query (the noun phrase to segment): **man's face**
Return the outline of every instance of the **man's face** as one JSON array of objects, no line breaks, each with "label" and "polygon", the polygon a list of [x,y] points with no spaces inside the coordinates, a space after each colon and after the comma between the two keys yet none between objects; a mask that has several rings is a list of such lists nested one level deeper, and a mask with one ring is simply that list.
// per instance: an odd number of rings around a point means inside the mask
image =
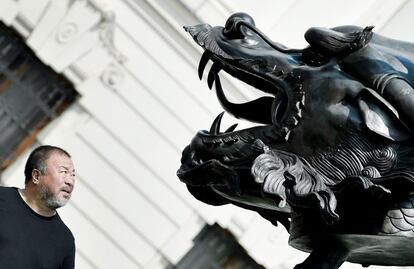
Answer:
[{"label": "man's face", "polygon": [[38,185],[41,199],[45,201],[46,205],[51,209],[56,209],[65,205],[69,200],[74,187],[75,179],[75,172],[74,165],[71,159],[67,156],[61,153],[57,152],[52,152],[49,157],[45,162],[46,169],[45,173],[40,175]]}]

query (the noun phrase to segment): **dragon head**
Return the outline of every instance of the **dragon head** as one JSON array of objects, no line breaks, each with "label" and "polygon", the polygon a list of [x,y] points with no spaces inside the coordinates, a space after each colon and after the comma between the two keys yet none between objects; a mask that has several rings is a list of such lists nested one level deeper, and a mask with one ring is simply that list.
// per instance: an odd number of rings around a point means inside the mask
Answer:
[{"label": "dragon head", "polygon": [[[213,62],[207,78],[209,89],[215,84],[217,97],[223,108],[234,117],[261,124],[244,130],[235,130],[236,124],[222,132],[220,128],[223,113],[215,119],[209,131],[199,131],[185,149],[181,160],[182,164],[177,174],[196,198],[210,204],[235,203],[242,206],[289,212],[289,205],[284,208],[286,179],[294,177],[296,192],[325,192],[326,184],[334,185],[349,176],[360,175],[359,167],[369,165],[355,155],[349,154],[357,168],[342,163],[336,152],[358,148],[360,144],[355,145],[354,138],[368,139],[377,146],[386,147],[390,141],[402,141],[410,138],[411,134],[399,119],[397,110],[373,89],[369,89],[369,78],[364,78],[363,66],[370,69],[378,59],[371,59],[366,47],[372,37],[371,26],[364,29],[353,27],[338,28],[339,30],[313,28],[305,35],[312,45],[302,50],[290,49],[272,41],[259,30],[250,16],[243,13],[236,13],[229,17],[224,27],[211,27],[208,23],[184,28],[204,50],[198,69],[200,80],[209,61]],[[225,72],[267,95],[242,104],[229,101],[222,87],[219,72]],[[254,164],[266,154],[277,162],[263,162],[262,167],[277,171],[279,179],[269,180]],[[309,162],[316,162],[332,155],[331,161],[340,172],[333,174],[321,167],[313,171]],[[330,204],[330,212],[335,206],[329,191],[324,205]],[[314,183],[297,184],[301,177],[309,179]],[[361,73],[352,73],[353,65],[361,69]],[[369,62],[361,64],[361,59]],[[325,45],[333,40],[334,44]]]},{"label": "dragon head", "polygon": [[[255,23],[249,15],[242,13],[235,13],[227,21],[225,27],[211,27],[208,23],[184,28],[205,51],[199,63],[198,73],[201,80],[208,61],[213,61],[207,80],[210,89],[215,83],[216,92],[218,99],[225,110],[236,118],[261,124],[259,126],[235,131],[237,123],[223,132],[220,129],[223,113],[217,116],[209,131],[199,131],[183,152],[182,164],[176,175],[186,183],[191,193],[199,199],[211,204],[224,203],[230,201],[240,204],[287,212],[290,208],[278,206],[284,204],[282,197],[275,195],[268,197],[264,194],[260,184],[255,181],[251,173],[251,168],[254,161],[264,150],[265,145],[279,145],[282,149],[284,144],[288,139],[291,130],[297,126],[302,116],[305,98],[300,79],[300,75],[295,75],[295,69],[301,66],[300,59],[301,55],[300,50],[291,50],[271,41],[255,27]],[[221,70],[267,94],[268,95],[242,104],[233,103],[227,99],[221,84],[219,74]]]}]

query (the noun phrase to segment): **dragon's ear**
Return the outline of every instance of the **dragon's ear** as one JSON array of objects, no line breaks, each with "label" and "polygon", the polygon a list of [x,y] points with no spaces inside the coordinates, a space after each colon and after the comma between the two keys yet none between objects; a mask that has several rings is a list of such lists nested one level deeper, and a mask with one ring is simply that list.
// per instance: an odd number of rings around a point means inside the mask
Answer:
[{"label": "dragon's ear", "polygon": [[362,117],[364,123],[370,130],[386,138],[396,141],[403,141],[412,137],[413,135],[403,122],[400,120],[399,115],[395,108],[381,96],[370,88],[363,88],[357,97],[358,104]]},{"label": "dragon's ear", "polygon": [[306,40],[316,51],[324,53],[326,57],[326,55],[344,55],[349,54],[358,50],[362,48],[369,43],[373,35],[372,30],[374,26],[370,26],[363,28],[348,26],[350,27],[346,27],[331,29],[320,27],[313,27],[307,30],[304,36]]}]

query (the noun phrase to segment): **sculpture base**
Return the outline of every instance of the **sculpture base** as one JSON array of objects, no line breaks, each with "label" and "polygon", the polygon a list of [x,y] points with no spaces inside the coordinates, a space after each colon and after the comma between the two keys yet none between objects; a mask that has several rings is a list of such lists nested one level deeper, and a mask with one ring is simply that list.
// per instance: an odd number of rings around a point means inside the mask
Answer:
[{"label": "sculpture base", "polygon": [[[414,245],[414,238],[400,236],[382,235],[341,234],[331,234],[327,238],[332,244],[346,248],[350,251],[346,261],[354,263],[358,263],[364,266],[372,265],[389,266],[414,266],[414,257],[413,253]],[[312,252],[315,244],[310,236],[302,236],[291,240],[290,240],[289,244],[296,249],[307,252]]]}]

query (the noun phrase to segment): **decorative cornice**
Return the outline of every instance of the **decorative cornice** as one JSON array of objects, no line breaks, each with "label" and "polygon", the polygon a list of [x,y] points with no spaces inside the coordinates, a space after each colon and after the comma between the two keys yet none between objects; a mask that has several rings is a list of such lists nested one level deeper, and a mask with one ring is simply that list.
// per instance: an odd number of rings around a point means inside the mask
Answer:
[{"label": "decorative cornice", "polygon": [[126,56],[121,53],[116,47],[114,43],[115,21],[115,16],[114,12],[109,11],[102,14],[102,19],[99,27],[100,29],[99,36],[100,42],[101,40],[102,44],[107,50],[110,55],[115,58],[115,59],[118,63],[122,64],[127,60]]},{"label": "decorative cornice", "polygon": [[58,30],[56,32],[55,37],[57,42],[61,44],[64,44],[70,42],[78,33],[78,27],[76,23],[74,22],[67,22],[59,26]]},{"label": "decorative cornice", "polygon": [[112,63],[107,66],[107,67],[103,72],[100,77],[101,80],[104,85],[113,90],[117,89],[124,79],[124,74],[121,68],[118,64]]}]

